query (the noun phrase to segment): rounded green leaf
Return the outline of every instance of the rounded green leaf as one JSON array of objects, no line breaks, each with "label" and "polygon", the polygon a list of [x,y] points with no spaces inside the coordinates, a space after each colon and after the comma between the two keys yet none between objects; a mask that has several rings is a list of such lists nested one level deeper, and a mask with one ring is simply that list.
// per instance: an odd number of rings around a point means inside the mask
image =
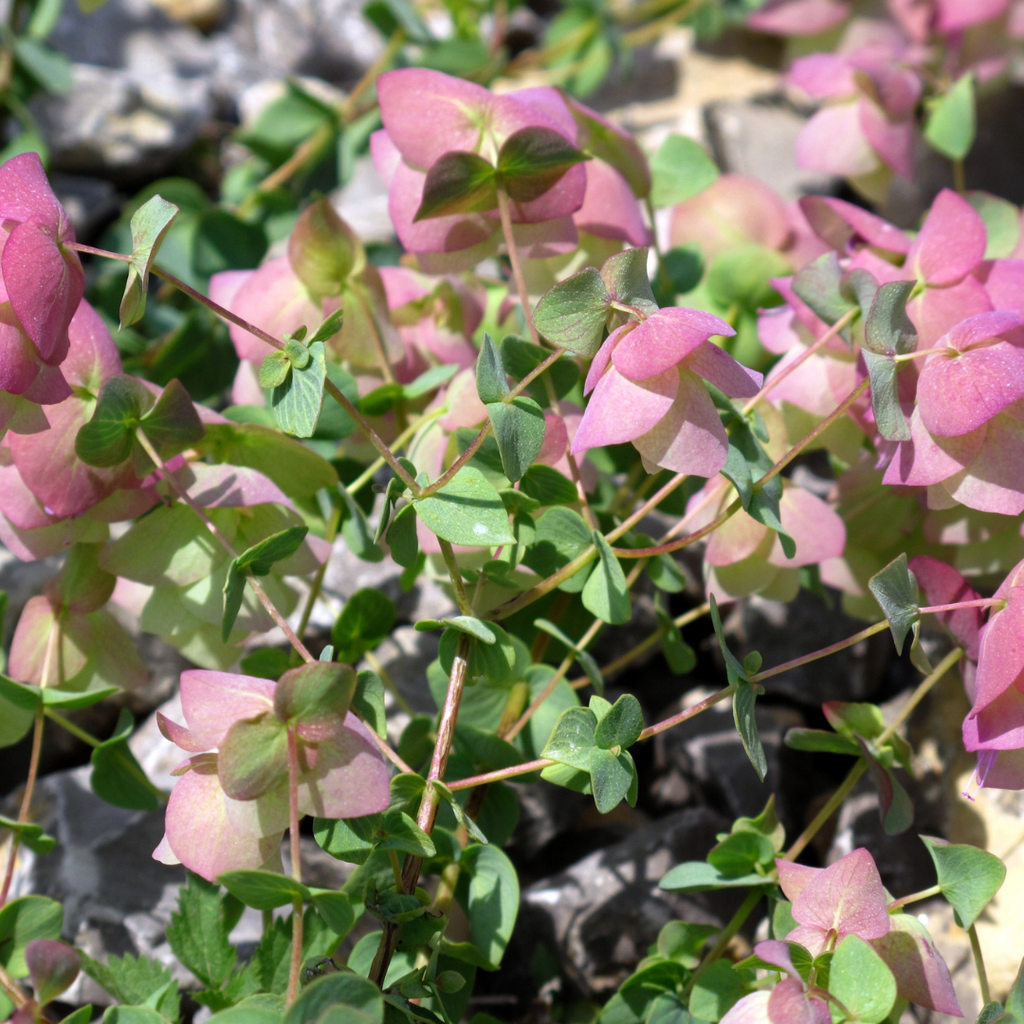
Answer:
[{"label": "rounded green leaf", "polygon": [[896,981],[888,966],[867,942],[853,934],[846,936],[839,944],[832,958],[829,977],[829,991],[845,1008],[854,1020],[868,1024],[882,1024],[894,1005],[897,993]]}]

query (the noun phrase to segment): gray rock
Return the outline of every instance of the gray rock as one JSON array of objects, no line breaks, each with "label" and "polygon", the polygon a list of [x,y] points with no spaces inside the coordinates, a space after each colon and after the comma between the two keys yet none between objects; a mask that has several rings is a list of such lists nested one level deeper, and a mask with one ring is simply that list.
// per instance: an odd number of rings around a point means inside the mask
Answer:
[{"label": "gray rock", "polygon": [[49,180],[58,198],[66,210],[79,238],[91,235],[108,220],[117,214],[120,206],[120,200],[112,183],[99,178],[52,173]]},{"label": "gray rock", "polygon": [[697,923],[721,924],[738,902],[735,894],[715,893],[682,896],[658,890],[657,883],[675,863],[703,857],[715,841],[715,833],[728,828],[728,821],[705,807],[683,811],[643,826],[623,841],[584,858],[564,872],[538,882],[525,890],[515,941],[524,944],[521,954],[527,964],[534,949],[542,943],[556,954],[566,974],[587,998],[607,997],[635,967],[666,922],[678,918]]},{"label": "gray rock", "polygon": [[[756,711],[757,724],[768,763],[768,770],[764,783],[760,782],[744,750],[734,724],[730,702],[724,701],[656,736],[654,746],[654,776],[651,793],[664,806],[680,806],[699,797],[734,818],[740,816],[755,816],[763,809],[770,795],[775,791],[780,815],[786,816],[785,800],[789,798],[791,786],[783,785],[784,734],[788,729],[804,724],[802,716],[792,709],[758,705]],[[659,719],[667,717],[675,711],[694,704],[713,691],[702,689],[687,694],[679,705],[666,709]]]},{"label": "gray rock", "polygon": [[757,178],[774,189],[786,201],[793,201],[807,194],[826,194],[834,192],[839,183],[837,179],[797,167],[793,155],[796,138],[807,119],[777,96],[750,100],[731,100],[710,104],[705,110],[705,119],[715,158],[724,170]]}]

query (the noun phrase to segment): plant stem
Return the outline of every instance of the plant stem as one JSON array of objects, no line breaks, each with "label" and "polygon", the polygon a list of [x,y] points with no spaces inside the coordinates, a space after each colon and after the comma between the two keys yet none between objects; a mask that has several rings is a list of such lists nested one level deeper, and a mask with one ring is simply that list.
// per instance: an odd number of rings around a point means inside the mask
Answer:
[{"label": "plant stem", "polygon": [[1007,603],[1004,599],[992,598],[979,598],[979,599],[942,605],[922,607],[918,609],[921,614],[934,613],[954,612],[962,609],[981,608],[987,608],[991,607],[1000,609],[1005,608]]},{"label": "plant stem", "polygon": [[101,741],[97,739],[79,727],[74,723],[59,713],[48,707],[44,707],[44,715],[66,731],[91,747],[96,748],[101,745]]},{"label": "plant stem", "polygon": [[952,162],[952,168],[954,187],[958,194],[964,195],[966,191],[966,183],[964,163],[963,159],[954,159]]},{"label": "plant stem", "polygon": [[[26,784],[19,809],[17,821],[23,823],[28,821],[40,762],[45,717],[44,712],[44,705],[41,700],[36,712],[33,727],[32,747]],[[61,631],[59,618],[50,630],[40,674],[40,690],[45,689],[48,685],[57,647],[60,641]],[[0,891],[0,908],[6,904],[13,878],[20,842],[20,833],[14,832],[11,837],[3,881]]]},{"label": "plant stem", "polygon": [[841,317],[818,339],[812,344],[796,359],[773,378],[765,382],[761,390],[742,408],[742,415],[747,416],[759,402],[774,388],[806,361],[809,357],[817,352],[850,323],[860,312],[859,308],[855,307]]},{"label": "plant stem", "polygon": [[766,670],[756,673],[750,677],[750,681],[755,683],[773,677],[800,666],[831,655],[858,643],[889,628],[888,620],[883,620],[843,640],[811,653]]},{"label": "plant stem", "polygon": [[890,913],[895,909],[942,893],[942,888],[938,884],[928,888],[897,899],[888,904],[888,909]]},{"label": "plant stem", "polygon": [[785,854],[784,859],[794,861],[803,851],[817,833],[840,807],[866,770],[866,761],[861,757],[855,764],[842,784],[835,790],[830,798]]},{"label": "plant stem", "polygon": [[29,998],[13,978],[4,967],[0,966],[0,986],[7,994],[16,1007],[21,1007],[29,1002]]},{"label": "plant stem", "polygon": [[[289,726],[287,731],[288,749],[289,829],[289,838],[291,869],[291,874],[294,881],[301,884],[302,880],[300,835],[299,831],[298,782],[299,773],[297,737],[294,726]],[[303,934],[303,898],[297,895],[293,903],[292,939],[291,960],[285,1005],[290,1006],[297,996],[302,958]]]},{"label": "plant stem", "polygon": [[691,976],[684,991],[684,1000],[692,990],[696,981],[707,967],[713,962],[721,957],[732,940],[764,895],[760,888],[754,888],[748,893],[747,897],[721,932],[715,944],[702,960]]},{"label": "plant stem", "polygon": [[[156,466],[161,477],[167,481],[179,497],[208,528],[232,559],[236,558],[237,554],[232,545],[215,524],[195,502],[174,475],[169,472],[165,464],[141,428],[137,428],[136,437],[146,453]],[[248,574],[246,580],[264,607],[295,649],[307,663],[315,660],[311,654],[275,606],[255,576]]]},{"label": "plant stem", "polygon": [[472,616],[473,612],[472,605],[467,595],[462,577],[456,561],[451,543],[439,537],[438,541],[443,559],[448,570],[455,594],[457,604],[461,614]]},{"label": "plant stem", "polygon": [[[449,678],[449,683],[442,710],[424,793],[417,816],[417,825],[428,834],[432,831],[438,807],[438,789],[430,783],[443,780],[451,750],[457,716],[465,685],[471,639],[465,634],[460,634]],[[369,973],[369,978],[382,988],[393,953],[397,936],[397,927],[389,922],[385,927]],[[402,877],[404,892],[415,893],[422,862],[422,857],[410,856],[406,860]],[[455,579],[462,580],[455,568]]]},{"label": "plant stem", "polygon": [[975,924],[973,922],[968,931],[973,956],[978,975],[983,1007],[991,1001],[991,996],[986,969]]},{"label": "plant stem", "polygon": [[453,791],[467,789],[513,778],[540,770],[558,762],[545,758],[540,758],[535,760],[507,768],[469,777],[449,783],[449,788]]},{"label": "plant stem", "polygon": [[533,319],[528,292],[515,240],[511,216],[510,198],[504,188],[499,187],[497,191],[498,210],[514,279],[529,333],[534,344],[540,345],[540,339]]},{"label": "plant stem", "polygon": [[639,736],[638,741],[650,738],[679,724],[692,718],[733,694],[736,690],[736,683],[721,690],[717,691],[701,701],[662,721],[644,729]]}]

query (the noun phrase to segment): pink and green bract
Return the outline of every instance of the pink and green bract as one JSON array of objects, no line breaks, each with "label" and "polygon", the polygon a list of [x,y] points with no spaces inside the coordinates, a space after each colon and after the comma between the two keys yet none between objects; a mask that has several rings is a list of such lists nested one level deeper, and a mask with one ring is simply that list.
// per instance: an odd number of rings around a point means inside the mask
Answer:
[{"label": "pink and green bract", "polygon": [[[158,722],[165,736],[191,755],[178,769],[180,776],[168,802],[164,837],[153,856],[164,863],[180,863],[211,881],[224,871],[246,869],[280,870],[280,844],[289,819],[287,770],[281,771],[281,735],[286,727],[276,716],[275,693],[279,684],[258,677],[193,669],[181,674],[181,702],[186,724],[182,726],[161,715]],[[316,729],[299,727],[299,813],[332,818],[360,817],[385,810],[389,803],[389,769],[364,725],[350,713],[321,715]],[[261,783],[240,786],[235,778],[228,781],[229,795],[218,772],[219,760],[214,748],[222,748],[238,724],[263,724],[271,741],[266,746]],[[260,760],[259,750],[249,754]]]}]

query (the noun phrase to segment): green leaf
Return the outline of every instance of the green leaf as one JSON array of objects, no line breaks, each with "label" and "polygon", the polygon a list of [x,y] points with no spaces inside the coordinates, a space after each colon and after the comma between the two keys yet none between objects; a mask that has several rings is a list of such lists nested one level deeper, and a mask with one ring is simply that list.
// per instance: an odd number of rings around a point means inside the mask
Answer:
[{"label": "green leaf", "polygon": [[91,1004],[80,1007],[61,1020],[60,1024],[89,1024],[92,1018],[93,1008]]},{"label": "green leaf", "polygon": [[75,440],[75,451],[79,458],[88,465],[104,468],[120,465],[131,456],[135,438],[135,432],[144,414],[153,403],[153,396],[138,379],[125,375],[115,375],[104,382],[91,418],[80,429]]},{"label": "green leaf", "polygon": [[531,398],[520,396],[509,402],[493,401],[486,406],[500,453],[505,476],[513,483],[521,479],[530,467],[543,446],[546,428],[545,415],[540,406]]},{"label": "green leaf", "polygon": [[274,387],[270,396],[270,404],[278,424],[285,433],[304,438],[313,437],[324,401],[324,388],[327,374],[324,343],[317,341],[308,346],[310,360],[303,368],[292,363],[291,372],[282,383]]},{"label": "green leaf", "polygon": [[652,185],[651,200],[655,208],[665,208],[684,202],[716,182],[720,171],[705,150],[694,140],[678,134],[670,134],[661,145],[651,160]]},{"label": "green leaf", "polygon": [[108,1007],[104,1012],[102,1024],[167,1024],[167,1019],[154,1009],[142,1006],[116,1005]]},{"label": "green leaf", "polygon": [[189,871],[186,884],[178,890],[178,910],[172,914],[166,935],[176,957],[208,988],[220,988],[225,984],[235,968],[237,957],[235,949],[227,938],[242,913],[242,904],[232,896],[221,894],[219,886]]},{"label": "green leaf", "polygon": [[485,405],[502,401],[510,390],[505,369],[500,351],[489,334],[484,332],[476,369],[477,392],[480,399]]},{"label": "green leaf", "polygon": [[[531,381],[527,389],[530,395],[543,407],[550,403],[545,381],[550,381],[558,398],[563,398],[573,389],[580,377],[579,365],[569,355],[564,355],[553,363],[538,377]],[[552,354],[549,350],[515,335],[506,335],[501,342],[501,354],[506,371],[515,379],[522,380]]]},{"label": "green leaf", "polygon": [[403,386],[404,398],[412,400],[424,396],[450,381],[459,371],[459,366],[455,364],[441,364],[426,370],[411,382]]},{"label": "green leaf", "polygon": [[888,966],[867,942],[852,933],[846,936],[837,946],[830,965],[828,990],[856,1020],[869,1024],[882,1024],[896,1001],[896,981]]},{"label": "green leaf", "polygon": [[0,964],[15,978],[27,977],[29,973],[25,958],[25,946],[35,939],[59,939],[63,921],[63,907],[55,901],[44,896],[30,895],[11,900],[0,911]]},{"label": "green leaf", "polygon": [[217,772],[224,792],[233,799],[240,800],[254,799],[284,784],[288,773],[287,748],[287,730],[284,724],[270,712],[254,719],[237,721],[233,724],[219,745],[217,760]]},{"label": "green leaf", "polygon": [[497,196],[496,173],[494,167],[479,155],[467,152],[454,151],[443,154],[430,168],[425,179],[421,203],[414,217],[414,222],[446,215],[484,212],[497,208]]},{"label": "green leaf", "polygon": [[888,355],[901,355],[914,352],[917,342],[917,331],[906,312],[906,306],[915,286],[913,281],[897,281],[883,284],[874,295],[865,323],[864,344],[872,352]]},{"label": "green leaf", "polygon": [[371,669],[358,672],[356,689],[352,699],[352,709],[381,739],[387,739],[387,726],[384,689],[382,681]]},{"label": "green leaf", "polygon": [[161,457],[166,460],[195,445],[202,439],[205,431],[194,404],[182,384],[176,379],[171,379],[147,413],[143,416],[140,425],[147,438]]},{"label": "green leaf", "polygon": [[274,711],[280,721],[310,726],[342,719],[349,708],[357,680],[355,671],[347,664],[323,660],[304,664],[285,673],[279,681],[274,693]]},{"label": "green leaf", "polygon": [[708,293],[715,302],[726,308],[735,304],[750,310],[774,304],[776,294],[771,278],[785,276],[792,271],[787,259],[773,249],[754,243],[746,243],[730,248],[714,257],[707,269],[706,282]]},{"label": "green leaf", "polygon": [[[626,750],[616,754],[610,750],[596,747],[591,750],[589,767],[592,791],[598,813],[610,813],[624,798],[628,799],[630,792],[636,786],[636,770],[631,756]],[[635,797],[630,803],[635,803]]]},{"label": "green leaf", "polygon": [[728,835],[708,852],[707,861],[726,877],[739,877],[755,872],[756,866],[771,867],[776,850],[772,844],[765,836],[753,831],[737,831]]},{"label": "green leaf", "polygon": [[601,276],[613,301],[633,307],[648,315],[655,313],[659,308],[652,291],[647,271],[649,251],[647,247],[626,249],[610,256],[602,265]]},{"label": "green leaf", "polygon": [[92,750],[91,759],[93,770],[90,780],[91,787],[98,797],[115,806],[133,810],[156,810],[160,805],[155,789],[129,747],[128,742],[134,727],[134,718],[127,708],[122,707],[113,735]]},{"label": "green leaf", "polygon": [[19,822],[0,814],[0,829],[6,829],[19,835],[21,843],[40,856],[47,854],[56,846],[56,839],[46,833],[40,825],[30,822]]},{"label": "green leaf", "polygon": [[965,198],[981,217],[985,224],[987,236],[987,247],[984,257],[987,261],[991,259],[1010,258],[1021,238],[1020,210],[1014,204],[1002,198],[980,190],[966,192]]},{"label": "green leaf", "polygon": [[575,505],[578,499],[576,488],[572,481],[551,466],[539,464],[530,467],[520,479],[520,492],[537,501],[540,506]]},{"label": "green leaf", "polygon": [[856,740],[834,733],[823,730],[800,728],[791,728],[785,735],[784,741],[786,746],[792,749],[809,752],[824,752],[860,756],[862,750]]},{"label": "green leaf", "polygon": [[672,247],[662,255],[658,283],[664,276],[668,280],[670,289],[665,293],[659,292],[659,297],[663,305],[670,305],[674,300],[676,295],[688,293],[698,286],[704,274],[704,260],[699,247],[695,244]]},{"label": "green leaf", "polygon": [[631,611],[628,587],[624,573],[610,546],[601,533],[595,530],[592,534],[592,541],[599,551],[599,561],[591,573],[582,591],[582,599],[584,607],[602,621],[612,624],[621,624],[630,621]]},{"label": "green leaf", "polygon": [[609,749],[614,747],[627,748],[633,745],[638,739],[643,729],[643,713],[639,701],[632,694],[623,694],[598,723],[595,733],[595,741],[598,747]]},{"label": "green leaf", "polygon": [[338,660],[354,664],[389,636],[394,625],[396,613],[395,604],[387,595],[373,588],[362,588],[354,593],[347,601],[332,630],[331,636]]},{"label": "green leaf", "polygon": [[541,753],[542,757],[568,765],[580,771],[589,772],[591,752],[596,748],[596,731],[598,723],[596,716],[589,708],[577,707],[569,707],[560,715],[546,745]]},{"label": "green leaf", "polygon": [[657,597],[654,604],[656,616],[663,633],[660,641],[662,652],[665,657],[670,669],[674,674],[685,675],[693,671],[696,666],[697,660],[696,654],[693,650],[682,638],[681,632],[675,622],[662,606]]},{"label": "green leaf", "polygon": [[470,923],[474,944],[494,968],[498,967],[513,931],[520,903],[519,884],[515,868],[505,854],[494,846],[472,845],[465,850],[460,861],[462,873],[457,891]]},{"label": "green leaf", "polygon": [[936,839],[920,836],[936,867],[938,884],[944,896],[954,909],[961,927],[969,928],[1002,885],[1006,875],[1006,868],[1000,858],[976,847],[964,844],[946,844]]},{"label": "green leaf", "polygon": [[698,892],[721,888],[740,888],[764,886],[771,886],[775,884],[771,879],[756,873],[732,877],[724,874],[718,869],[705,861],[694,861],[680,864],[670,870],[659,882],[659,887],[667,891]]},{"label": "green leaf", "polygon": [[132,251],[128,267],[128,277],[120,308],[120,330],[140,320],[145,310],[145,297],[148,286],[148,276],[159,247],[179,210],[178,206],[168,202],[158,195],[154,195],[135,211],[131,219]]},{"label": "green leaf", "polygon": [[356,500],[342,484],[338,488],[344,507],[344,514],[341,524],[342,537],[349,550],[360,559],[369,562],[379,562],[383,560],[383,552],[375,542],[373,532],[370,528],[363,511]]},{"label": "green leaf", "polygon": [[[329,1024],[379,1024],[385,1015],[381,990],[372,982],[353,973],[337,973],[323,976],[306,986],[285,1017],[284,1024],[313,1024],[317,1022]],[[340,1016],[336,1010],[344,1010]]]},{"label": "green leaf", "polygon": [[1003,1005],[994,1001],[986,1004],[982,1009],[977,1019],[976,1024],[1017,1024],[1018,1018],[1012,1016],[1004,1012]]},{"label": "green leaf", "polygon": [[307,887],[286,876],[264,871],[244,870],[223,872],[217,879],[233,896],[244,904],[258,910],[269,910],[292,903],[299,898],[306,902],[311,900],[311,893]]},{"label": "green leaf", "polygon": [[721,1019],[743,995],[745,990],[743,974],[734,968],[733,964],[726,960],[720,959],[709,964],[697,979],[692,990],[689,1003],[690,1013],[699,1020],[716,1021]]},{"label": "green leaf", "polygon": [[976,136],[975,73],[971,71],[959,78],[945,94],[934,99],[929,105],[924,131],[924,137],[931,147],[951,160],[963,160],[971,150]]},{"label": "green leaf", "polygon": [[417,512],[427,527],[439,537],[452,543],[470,546],[499,546],[516,544],[500,495],[479,470],[465,465],[446,486],[429,497],[414,499]]},{"label": "green leaf", "polygon": [[[301,213],[289,239],[288,253],[289,261],[296,275],[312,295],[317,298],[340,295],[347,278],[365,264],[365,253],[359,240],[325,197],[312,203]],[[314,340],[328,341],[329,335]],[[340,322],[332,332],[336,333],[340,326]]]},{"label": "green leaf", "polygon": [[202,277],[208,277],[223,271],[257,268],[267,251],[268,241],[266,232],[261,224],[247,221],[220,207],[213,207],[200,214],[191,230],[191,264],[196,274]]},{"label": "green leaf", "polygon": [[[495,623],[489,623],[488,626],[495,638],[491,643],[483,643],[475,639],[471,640],[468,658],[467,674],[469,679],[474,681],[482,679],[495,684],[506,682],[510,677],[516,661],[515,648],[507,632]],[[461,630],[449,627],[442,634],[439,646],[439,658],[444,673],[450,674],[460,636],[468,635]]]},{"label": "green leaf", "polygon": [[867,368],[871,384],[872,407],[879,433],[883,438],[893,441],[905,441],[911,438],[910,426],[902,410],[898,394],[897,377],[899,367],[892,356],[881,354],[862,348],[861,352]]},{"label": "green leaf", "polygon": [[419,631],[427,631],[442,627],[449,627],[473,637],[488,645],[495,644],[497,637],[493,625],[473,616],[465,615],[457,615],[438,620],[430,619],[416,623],[415,628]]},{"label": "green leaf", "polygon": [[919,622],[918,590],[916,578],[908,566],[906,553],[902,553],[869,580],[869,588],[888,620],[897,653],[901,654],[907,633]]},{"label": "green leaf", "polygon": [[[797,296],[830,326],[855,307],[843,290],[844,272],[836,252],[831,251],[824,254],[802,268],[793,278],[792,287]],[[849,339],[849,328],[842,331],[844,338]]]},{"label": "green leaf", "polygon": [[377,832],[383,821],[383,814],[374,814],[358,818],[337,820],[314,818],[314,836],[318,844],[333,857],[350,863],[361,864],[365,862],[371,853],[378,838]]},{"label": "green leaf", "polygon": [[289,653],[278,648],[268,647],[259,647],[250,649],[250,653],[241,659],[240,666],[244,674],[276,681],[286,671],[291,667],[291,661]]},{"label": "green leaf", "polygon": [[999,1024],[1024,1024],[1024,963],[1021,964],[1005,1003],[1005,1011],[1012,1019]]},{"label": "green leaf", "polygon": [[272,350],[262,361],[259,372],[259,383],[261,388],[268,389],[274,388],[283,384],[290,374],[292,364],[284,350]]},{"label": "green leaf", "polygon": [[385,850],[393,850],[425,858],[435,856],[436,848],[429,835],[420,828],[411,816],[396,808],[393,808],[384,813],[382,821],[377,830],[384,835],[378,842],[378,848]]},{"label": "green leaf", "polygon": [[497,166],[499,182],[513,201],[526,203],[537,199],[552,188],[572,166],[590,159],[586,155],[574,147],[563,135],[551,128],[534,125],[517,130],[506,139],[499,150]]},{"label": "green leaf", "polygon": [[597,662],[591,654],[578,646],[562,631],[552,623],[544,619],[538,619],[533,622],[535,627],[556,638],[574,653],[592,686],[598,695],[604,695],[604,680]]},{"label": "green leaf", "polygon": [[599,272],[594,268],[586,268],[552,287],[539,301],[534,312],[534,324],[542,336],[552,343],[586,358],[592,357],[601,345],[610,301],[610,297]]}]

